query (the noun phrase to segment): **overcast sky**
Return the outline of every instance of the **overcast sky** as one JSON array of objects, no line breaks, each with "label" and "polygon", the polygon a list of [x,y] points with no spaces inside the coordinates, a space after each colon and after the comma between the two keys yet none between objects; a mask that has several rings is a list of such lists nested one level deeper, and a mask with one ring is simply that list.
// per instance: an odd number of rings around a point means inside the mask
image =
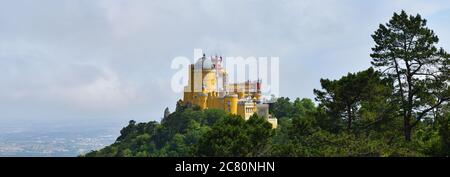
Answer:
[{"label": "overcast sky", "polygon": [[127,120],[132,119],[140,121],[159,120],[165,107],[174,108],[176,101],[182,97],[182,93],[173,93],[170,87],[171,76],[178,71],[170,69],[171,60],[177,56],[193,57],[193,48],[202,48],[209,54],[220,54],[226,56],[280,56],[280,96],[314,98],[312,90],[319,87],[320,78],[338,78],[347,73],[367,69],[370,65],[370,49],[374,44],[370,36],[377,28],[380,23],[386,23],[394,13],[404,9],[411,14],[419,13],[428,20],[430,26],[440,38],[440,45],[450,51],[450,0],[386,0],[372,1],[350,0],[297,0],[289,1],[283,0],[263,1],[249,0],[205,1],[137,0],[128,1],[118,0],[0,0],[0,123],[15,120],[78,120],[101,119]]}]

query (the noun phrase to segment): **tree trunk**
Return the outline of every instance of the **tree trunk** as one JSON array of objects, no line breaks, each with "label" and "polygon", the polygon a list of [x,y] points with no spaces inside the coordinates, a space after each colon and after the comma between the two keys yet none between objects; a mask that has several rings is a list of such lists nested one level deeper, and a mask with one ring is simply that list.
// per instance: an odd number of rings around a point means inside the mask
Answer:
[{"label": "tree trunk", "polygon": [[412,141],[411,140],[411,134],[412,128],[410,122],[410,117],[408,116],[406,116],[404,122],[404,132],[405,140],[408,142]]},{"label": "tree trunk", "polygon": [[350,106],[347,106],[348,121],[347,128],[350,133],[351,130],[352,124],[353,114],[352,116],[352,111]]}]

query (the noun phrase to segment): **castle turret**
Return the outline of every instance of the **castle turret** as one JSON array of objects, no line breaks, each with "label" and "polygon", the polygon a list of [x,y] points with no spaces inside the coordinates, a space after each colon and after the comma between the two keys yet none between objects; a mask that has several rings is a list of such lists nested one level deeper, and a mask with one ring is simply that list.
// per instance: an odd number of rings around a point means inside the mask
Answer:
[{"label": "castle turret", "polygon": [[225,104],[225,110],[232,114],[237,114],[238,101],[238,97],[236,94],[233,94],[225,96],[224,102],[225,100],[224,106]]}]

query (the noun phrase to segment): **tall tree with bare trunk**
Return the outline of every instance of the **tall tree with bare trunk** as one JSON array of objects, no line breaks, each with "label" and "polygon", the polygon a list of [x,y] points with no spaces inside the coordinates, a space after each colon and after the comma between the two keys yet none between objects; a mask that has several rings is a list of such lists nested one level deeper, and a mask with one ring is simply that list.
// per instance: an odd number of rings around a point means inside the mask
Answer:
[{"label": "tall tree with bare trunk", "polygon": [[404,136],[406,141],[411,141],[413,129],[424,117],[430,116],[431,112],[450,100],[449,81],[449,60],[450,56],[444,49],[435,47],[439,40],[437,35],[432,30],[427,27],[427,21],[418,14],[414,16],[403,11],[399,14],[395,13],[390,21],[384,25],[382,23],[372,36],[376,44],[372,49],[371,57],[373,58],[372,65],[380,70],[385,76],[394,80],[394,89],[392,99],[393,103],[401,105],[397,115],[403,119]]}]

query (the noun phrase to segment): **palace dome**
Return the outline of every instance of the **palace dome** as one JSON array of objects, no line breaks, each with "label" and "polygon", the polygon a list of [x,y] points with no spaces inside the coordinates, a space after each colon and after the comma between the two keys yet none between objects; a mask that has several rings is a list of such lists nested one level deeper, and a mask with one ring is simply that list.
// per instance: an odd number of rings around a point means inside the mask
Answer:
[{"label": "palace dome", "polygon": [[[208,58],[204,55],[203,57],[198,59],[198,60],[195,64],[195,68],[197,69],[201,68],[204,69],[208,70],[213,69],[215,69],[215,63],[214,63],[212,58]],[[203,65],[203,68],[202,67]]]}]

